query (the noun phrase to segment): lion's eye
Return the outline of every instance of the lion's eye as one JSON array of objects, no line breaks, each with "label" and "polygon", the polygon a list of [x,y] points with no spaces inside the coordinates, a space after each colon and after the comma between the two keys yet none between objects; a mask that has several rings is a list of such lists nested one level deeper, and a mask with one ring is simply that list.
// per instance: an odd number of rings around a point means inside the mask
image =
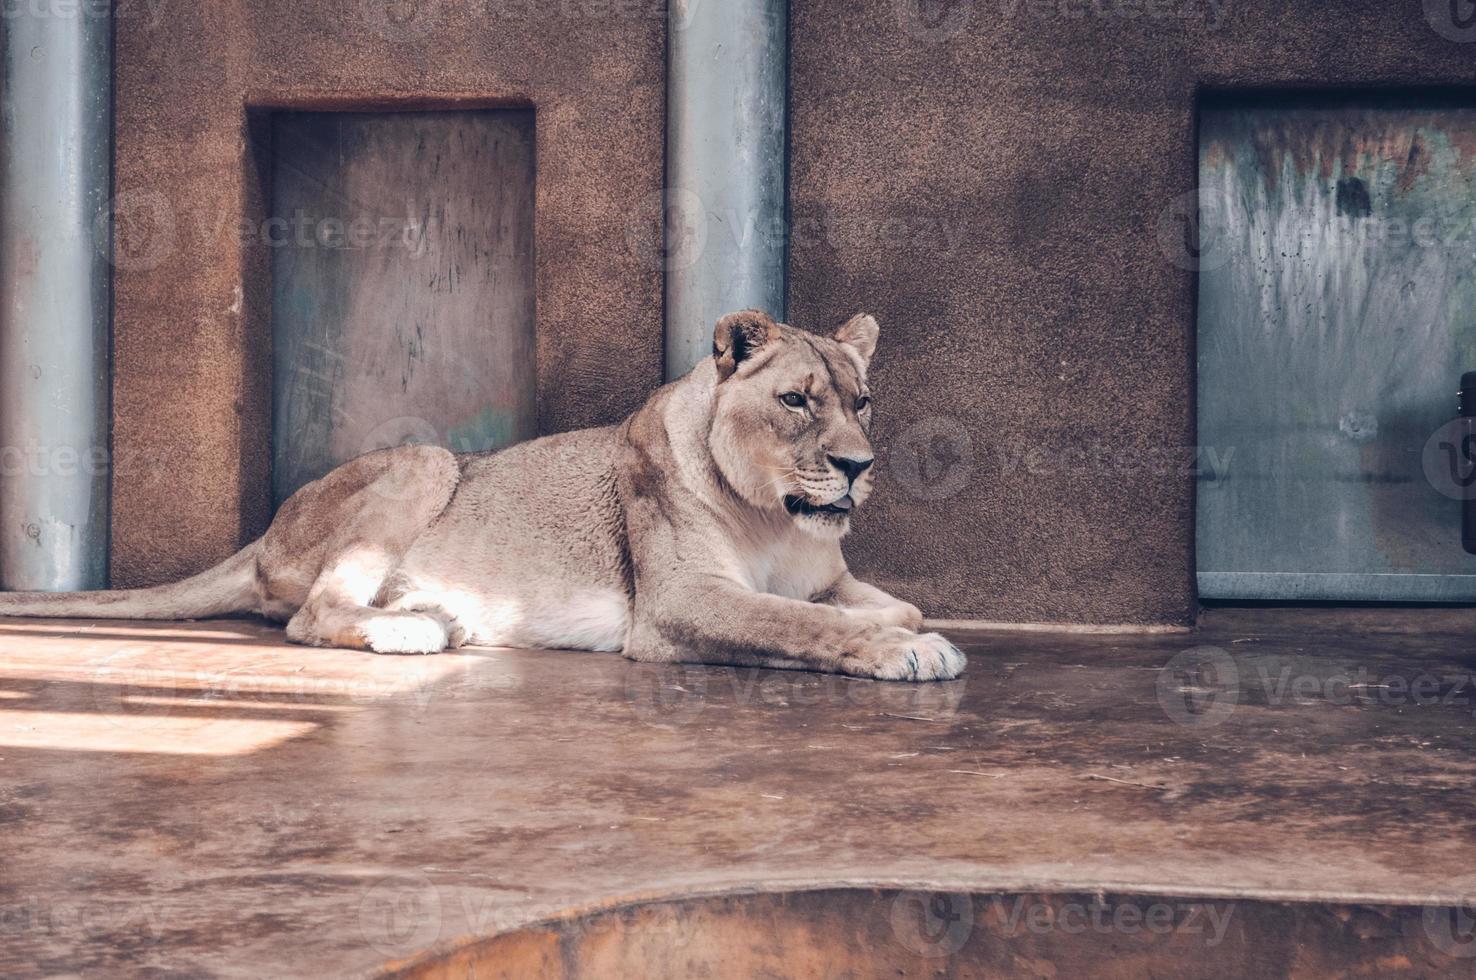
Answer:
[{"label": "lion's eye", "polygon": [[862,395],[855,401],[855,410],[859,412],[863,411],[869,407],[871,403],[871,397]]},{"label": "lion's eye", "polygon": [[803,394],[796,392],[788,392],[780,395],[781,402],[788,407],[793,408],[801,408],[805,406],[806,400]]}]

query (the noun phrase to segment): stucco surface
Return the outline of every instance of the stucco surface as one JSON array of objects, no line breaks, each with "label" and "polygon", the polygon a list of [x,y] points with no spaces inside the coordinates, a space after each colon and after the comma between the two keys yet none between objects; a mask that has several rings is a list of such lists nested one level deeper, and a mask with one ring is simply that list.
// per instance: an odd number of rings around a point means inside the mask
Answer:
[{"label": "stucco surface", "polygon": [[536,295],[539,425],[544,432],[605,423],[625,415],[661,381],[661,270],[651,240],[663,176],[664,10],[658,3],[544,5],[518,2],[346,0],[218,0],[202,4],[141,3],[118,5],[116,63],[116,274],[112,571],[114,586],[171,580],[218,561],[263,529],[269,517],[271,415],[269,246],[263,244],[267,194],[265,111],[277,108],[367,109],[514,105],[535,107],[537,136]]},{"label": "stucco surface", "polygon": [[1193,606],[1193,384],[1194,262],[1180,243],[1195,188],[1195,106],[1202,92],[1223,89],[1448,85],[1476,81],[1476,32],[1449,21],[1449,3],[1231,1],[1042,3],[1025,0],[795,0],[791,9],[791,211],[789,313],[800,325],[836,324],[860,308],[876,314],[884,331],[873,374],[883,477],[847,548],[855,568],[937,616],[1011,621],[1184,622]]}]

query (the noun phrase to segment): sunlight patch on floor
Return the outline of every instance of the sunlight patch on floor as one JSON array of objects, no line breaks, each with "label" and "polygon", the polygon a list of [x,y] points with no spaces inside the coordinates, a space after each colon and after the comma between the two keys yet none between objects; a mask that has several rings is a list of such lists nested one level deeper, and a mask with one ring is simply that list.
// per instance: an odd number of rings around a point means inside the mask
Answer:
[{"label": "sunlight patch on floor", "polygon": [[320,727],[317,723],[304,721],[117,713],[98,713],[0,710],[0,747],[83,751],[227,756],[240,755],[277,745]]},{"label": "sunlight patch on floor", "polygon": [[480,656],[451,653],[431,657],[383,656],[362,652],[287,645],[280,629],[252,621],[153,624],[101,621],[16,620],[0,623],[0,747],[188,755],[237,755],[275,746],[328,725],[330,720],[386,700],[403,699],[428,703],[436,691],[472,668]]}]

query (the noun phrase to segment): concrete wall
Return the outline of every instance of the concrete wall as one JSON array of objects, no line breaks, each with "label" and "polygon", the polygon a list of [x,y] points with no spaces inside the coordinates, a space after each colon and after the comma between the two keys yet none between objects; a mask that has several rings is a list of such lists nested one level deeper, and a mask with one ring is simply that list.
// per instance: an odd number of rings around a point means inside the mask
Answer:
[{"label": "concrete wall", "polygon": [[116,204],[119,246],[115,286],[113,584],[124,587],[176,578],[214,563],[263,530],[269,518],[271,416],[269,247],[263,242],[269,127],[256,107],[351,109],[441,106],[532,105],[537,113],[536,293],[540,428],[551,431],[605,422],[627,414],[662,380],[660,257],[651,245],[663,176],[664,10],[658,2],[548,5],[518,0],[315,0],[223,0],[183,4],[142,2],[118,5],[116,56]]},{"label": "concrete wall", "polygon": [[[1363,0],[1335,4],[1297,0],[795,0],[791,9],[791,183],[790,318],[805,325],[834,324],[860,308],[876,313],[884,329],[873,378],[878,402],[877,440],[887,472],[847,547],[854,567],[938,616],[1017,621],[1184,622],[1193,614],[1193,474],[1172,457],[1193,443],[1193,261],[1181,244],[1185,210],[1195,191],[1195,104],[1204,88],[1431,85],[1476,82],[1476,32],[1446,20],[1451,4]],[[1105,465],[1071,453],[1078,450],[1109,453]]]}]

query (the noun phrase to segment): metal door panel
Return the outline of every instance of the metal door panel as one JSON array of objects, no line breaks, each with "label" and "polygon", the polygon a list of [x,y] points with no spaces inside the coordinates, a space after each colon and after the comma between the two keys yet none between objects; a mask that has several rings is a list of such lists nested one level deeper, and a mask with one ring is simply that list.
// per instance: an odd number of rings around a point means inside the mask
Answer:
[{"label": "metal door panel", "polygon": [[273,215],[261,232],[272,251],[274,364],[274,502],[279,504],[301,485],[364,451],[405,442],[435,443],[462,452],[497,448],[536,435],[533,236],[534,130],[531,110],[387,113],[282,112],[273,119]]},{"label": "metal door panel", "polygon": [[1200,594],[1210,599],[1476,600],[1476,559],[1460,548],[1460,501],[1424,473],[1432,438],[1453,415],[1460,373],[1476,368],[1476,110],[1463,107],[1313,105],[1281,106],[1209,106],[1202,112],[1199,151],[1198,441],[1220,465],[1201,469],[1198,486],[1197,550]]}]

